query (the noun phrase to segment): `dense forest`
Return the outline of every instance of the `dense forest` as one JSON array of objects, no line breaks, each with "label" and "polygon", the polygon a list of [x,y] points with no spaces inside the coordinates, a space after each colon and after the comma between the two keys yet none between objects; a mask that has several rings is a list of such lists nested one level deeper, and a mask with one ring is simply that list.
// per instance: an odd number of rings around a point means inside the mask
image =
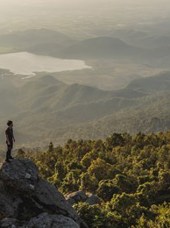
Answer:
[{"label": "dense forest", "polygon": [[65,145],[54,148],[53,144],[51,143],[48,150],[36,153],[26,152],[20,149],[17,156],[29,158],[33,160],[39,168],[42,177],[55,185],[62,193],[66,194],[80,190],[90,193],[96,194],[100,199],[100,203],[94,205],[90,205],[84,202],[80,202],[73,205],[79,214],[90,227],[149,227],[170,227],[170,132],[163,133],[162,132],[155,134],[147,134],[139,133],[133,136],[126,133],[122,134],[115,133],[103,140],[83,140],[75,141],[70,138]]}]

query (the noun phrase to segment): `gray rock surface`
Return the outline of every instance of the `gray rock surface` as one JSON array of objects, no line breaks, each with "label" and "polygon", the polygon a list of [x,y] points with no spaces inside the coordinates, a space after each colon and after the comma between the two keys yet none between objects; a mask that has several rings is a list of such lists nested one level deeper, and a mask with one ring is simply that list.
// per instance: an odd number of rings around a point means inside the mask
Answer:
[{"label": "gray rock surface", "polygon": [[86,203],[88,203],[90,205],[100,204],[101,202],[100,198],[96,195],[92,194],[88,194],[88,200],[87,198]]},{"label": "gray rock surface", "polygon": [[2,220],[1,219],[0,226],[2,228],[17,228],[21,227],[21,225],[17,219],[11,218],[6,218]]},{"label": "gray rock surface", "polygon": [[[4,163],[0,170],[0,227],[19,227],[25,228],[34,227],[38,228],[40,227],[51,228],[56,227],[60,228],[68,227],[72,228],[73,227],[88,227],[81,220],[75,211],[71,206],[65,199],[63,195],[56,189],[56,187],[50,184],[46,181],[41,179],[38,174],[38,169],[32,161],[25,159],[15,159],[8,163]],[[38,226],[41,221],[42,226]],[[33,225],[35,222],[35,226]]]},{"label": "gray rock surface", "polygon": [[17,211],[19,204],[23,203],[22,202],[21,198],[17,196],[16,198],[12,193],[13,193],[11,190],[11,192],[7,190],[6,189],[2,181],[0,181],[0,218],[9,217],[14,217],[16,216],[18,212]]},{"label": "gray rock surface", "polygon": [[[38,170],[34,163],[32,161],[24,159],[20,160],[18,159],[14,159],[16,160],[13,160],[9,163],[4,163],[2,166],[0,174],[0,178],[5,184],[7,186],[18,192],[21,192],[30,193],[34,190],[31,186],[35,186],[38,180]],[[29,179],[25,177],[28,175],[31,177]]]},{"label": "gray rock surface", "polygon": [[87,199],[88,198],[86,194],[82,191],[77,191],[72,193],[71,193],[65,196],[66,200],[72,205],[79,202],[85,202]]},{"label": "gray rock surface", "polygon": [[101,201],[99,197],[93,194],[89,193],[86,194],[84,191],[77,191],[66,195],[65,197],[68,202],[72,205],[73,205],[80,202],[85,202],[89,204],[89,205],[93,205],[101,203]]},{"label": "gray rock surface", "polygon": [[70,207],[70,204],[66,201],[64,197],[60,192],[56,191],[56,187],[43,180],[40,180],[36,186],[35,191],[34,198],[38,204],[47,210],[45,211],[53,212],[51,213],[56,213],[71,217],[72,218],[76,221],[77,219],[77,215],[72,207]]},{"label": "gray rock surface", "polygon": [[46,213],[43,213],[36,217],[31,219],[29,223],[27,225],[28,228],[44,228],[48,227],[53,228],[79,228],[79,225],[74,221],[71,219],[62,215],[50,215]]}]

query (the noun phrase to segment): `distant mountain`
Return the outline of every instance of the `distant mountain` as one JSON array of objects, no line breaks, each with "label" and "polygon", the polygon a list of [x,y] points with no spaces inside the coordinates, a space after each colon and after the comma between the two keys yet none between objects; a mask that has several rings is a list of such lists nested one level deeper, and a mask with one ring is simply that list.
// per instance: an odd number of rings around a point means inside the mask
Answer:
[{"label": "distant mountain", "polygon": [[19,144],[29,142],[33,144],[43,138],[43,143],[45,144],[52,140],[56,142],[61,142],[69,137],[78,138],[82,136],[86,138],[94,136],[96,138],[101,137],[114,131],[120,132],[125,131],[133,133],[139,131],[153,131],[170,129],[170,102],[169,98],[170,94],[170,73],[168,72],[156,76],[135,80],[129,84],[126,88],[120,90],[106,91],[91,87],[77,84],[69,85],[63,83],[51,76],[38,76],[25,81],[18,85],[12,81],[14,77],[12,76],[1,78],[0,102],[1,111],[0,116],[1,122],[6,122],[6,118],[15,120]]},{"label": "distant mountain", "polygon": [[[99,120],[98,119],[94,125],[93,123],[93,128],[98,130],[94,134],[103,136],[103,132],[112,133],[113,131],[122,132],[129,131],[127,132],[135,133],[139,131],[146,132],[165,131],[170,129],[170,98],[169,100],[170,92],[170,73],[169,72],[152,77],[144,78],[135,80],[128,85],[124,90],[120,90],[114,93],[119,96],[124,97],[130,97],[136,100],[135,105],[130,106],[124,109],[118,110],[118,112],[114,112],[110,115],[104,117]],[[90,129],[89,125],[86,129]]]},{"label": "distant mountain", "polygon": [[[67,107],[73,106],[77,104],[92,103],[90,102],[107,99],[112,96],[111,95],[112,93],[108,91],[99,90],[99,89],[87,86],[80,85],[76,84],[71,85],[67,85],[59,81],[53,77],[48,75],[46,76],[33,78],[30,82],[26,83],[23,87],[20,87],[19,94],[20,92],[22,102],[28,107],[29,103],[33,107],[41,107],[41,102],[39,101],[42,101],[42,105],[48,104],[48,108],[51,107],[55,112],[55,108],[65,109]],[[24,96],[22,96],[23,92],[24,90]]]},{"label": "distant mountain", "polygon": [[142,56],[141,58],[145,59],[148,63],[152,65],[152,66],[159,67],[164,68],[162,67],[169,69],[170,55],[170,46],[162,46],[164,47],[160,47],[153,49],[152,49],[148,51],[143,55]]},{"label": "distant mountain", "polygon": [[140,49],[129,45],[117,38],[105,37],[95,37],[97,38],[93,38],[78,42],[70,47],[63,51],[63,56],[74,58],[119,58],[119,57],[123,58],[128,56],[130,57],[135,55],[139,53]]},{"label": "distant mountain", "polygon": [[136,79],[129,83],[129,84],[126,89],[134,89],[138,91],[138,92],[142,92],[146,94],[150,94],[158,92],[169,92],[170,90],[170,74],[169,72],[165,72],[158,75],[149,77]]},{"label": "distant mountain", "polygon": [[152,49],[157,48],[158,48],[170,46],[170,36],[147,36],[149,37],[140,38],[135,41],[134,40],[135,45],[137,45],[144,48],[150,48],[148,49],[154,48]]},{"label": "distant mountain", "polygon": [[98,130],[98,135],[103,135],[106,133],[112,134],[110,133],[115,132],[125,132],[127,131],[132,133],[143,132],[149,132],[166,131],[170,129],[170,113],[169,106],[170,108],[170,103],[169,99],[170,93],[164,93],[166,94],[162,94],[151,96],[146,97],[143,99],[138,100],[138,106],[127,109],[122,112],[122,111],[118,112],[106,117],[102,118],[96,122],[93,126],[93,128]]},{"label": "distant mountain", "polygon": [[46,29],[33,29],[29,30],[13,32],[6,34],[0,36],[0,46],[3,47],[9,47],[13,48],[14,51],[30,51],[43,54],[53,54],[60,50],[69,46],[73,44],[75,42],[71,38],[59,32]]},{"label": "distant mountain", "polygon": [[[144,29],[139,30],[139,27],[138,29],[126,28],[119,28],[112,30],[114,31],[107,32],[108,36],[112,37],[116,37],[131,45],[136,46],[142,48],[149,49],[153,49],[157,48],[170,46],[170,36],[168,28],[169,28],[169,21],[168,19],[168,24],[164,27],[166,27],[166,33],[152,31],[153,27],[154,29],[154,25],[153,23],[149,29],[145,27]],[[160,24],[160,28],[165,25],[166,24]],[[159,28],[159,26],[157,23],[155,28]]]},{"label": "distant mountain", "polygon": [[[67,115],[70,119],[78,113],[78,119],[84,122],[84,117],[83,113],[76,111],[79,110],[83,110],[84,108],[84,113],[86,113],[86,119],[88,115],[88,119],[85,120],[94,120],[95,117],[100,118],[111,114],[112,113],[115,115],[117,112],[121,116],[126,119],[131,112],[133,115],[133,110],[145,110],[150,108],[152,110],[154,105],[156,107],[160,106],[160,107],[164,105],[162,101],[158,99],[163,99],[165,103],[170,99],[168,99],[170,88],[170,77],[169,73],[164,73],[166,74],[161,74],[157,76],[135,80],[131,83],[124,89],[116,91],[111,92],[111,98],[103,101],[93,102],[90,104],[86,104],[86,106],[76,107],[77,106],[72,107],[68,110],[65,115],[64,113],[61,115],[65,116]],[[167,110],[169,106],[165,108],[162,107],[162,111]]]},{"label": "distant mountain", "polygon": [[[108,32],[107,33],[109,37],[115,37],[124,41],[125,42],[126,42],[132,45],[136,45],[136,42],[142,40],[143,40],[149,36],[148,32],[143,31],[135,29],[129,28],[123,27],[125,28],[117,28]],[[141,47],[143,47],[142,45]]]},{"label": "distant mountain", "polygon": [[134,58],[132,57],[135,56],[129,53],[130,58],[132,58],[134,62],[142,63],[146,64],[147,63],[155,67],[165,67],[169,69],[170,53],[170,36],[167,29],[167,34],[159,32],[156,35],[155,32],[140,31],[133,29],[127,29],[123,28],[121,29],[117,29],[110,32],[107,34],[111,37],[116,37],[131,46],[135,47],[139,49]]},{"label": "distant mountain", "polygon": [[[6,49],[11,52],[15,52],[26,51],[38,54],[45,55],[54,56],[60,58],[85,59],[115,59],[120,61],[124,60],[133,61],[133,63],[142,64],[148,64],[152,65],[156,67],[169,67],[170,55],[170,47],[169,36],[152,37],[148,37],[143,34],[142,38],[138,37],[138,33],[136,34],[137,38],[133,39],[129,38],[132,42],[131,41],[131,45],[118,38],[106,36],[99,37],[87,39],[81,41],[77,41],[59,32],[46,29],[32,29],[30,30],[13,32],[0,36],[0,47],[5,50]],[[147,42],[143,46],[142,42]]]}]

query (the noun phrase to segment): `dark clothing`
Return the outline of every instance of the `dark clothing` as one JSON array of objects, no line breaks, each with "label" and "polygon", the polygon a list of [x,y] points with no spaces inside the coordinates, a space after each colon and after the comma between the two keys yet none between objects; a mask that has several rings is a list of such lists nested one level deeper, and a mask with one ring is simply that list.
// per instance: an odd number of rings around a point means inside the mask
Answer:
[{"label": "dark clothing", "polygon": [[13,143],[14,136],[13,131],[13,129],[8,127],[5,132],[7,139],[6,141],[10,140],[8,141],[11,143]]},{"label": "dark clothing", "polygon": [[11,157],[11,152],[13,148],[13,142],[14,138],[13,129],[8,127],[5,132],[6,136],[7,151],[6,154],[6,160],[9,160],[12,156]]},{"label": "dark clothing", "polygon": [[7,149],[6,156],[6,160],[9,160],[12,156],[11,157],[11,152],[13,148],[13,143],[9,145],[7,143]]}]

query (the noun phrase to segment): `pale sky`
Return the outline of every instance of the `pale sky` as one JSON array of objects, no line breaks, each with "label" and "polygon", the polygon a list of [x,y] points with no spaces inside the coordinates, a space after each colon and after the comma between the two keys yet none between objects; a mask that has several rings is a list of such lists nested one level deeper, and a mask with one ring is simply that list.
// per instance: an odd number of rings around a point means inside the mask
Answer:
[{"label": "pale sky", "polygon": [[[94,20],[99,21],[99,14],[102,24],[102,17],[107,20],[111,17],[114,22],[114,20],[119,24],[131,22],[140,22],[145,19],[154,21],[154,18],[170,17],[170,0],[0,0],[0,30],[14,28],[18,29],[22,21],[22,26],[26,25],[27,22],[33,25],[37,23],[43,27],[47,25],[48,26],[54,22],[59,23],[59,19],[65,20],[64,24],[67,24],[67,20],[72,21],[80,20],[80,19],[84,21],[88,18],[92,18],[92,23]],[[61,24],[64,22],[62,20]]]},{"label": "pale sky", "polygon": [[127,5],[136,5],[147,6],[152,5],[154,9],[155,6],[161,6],[166,3],[165,7],[170,5],[170,1],[168,0],[0,0],[0,5],[1,7],[5,6],[16,5],[16,6],[21,5],[35,5],[39,4],[48,5],[50,8],[50,4],[55,5],[62,6],[66,7],[72,5],[72,7],[74,7],[78,5],[80,6],[83,5],[90,5],[88,6],[103,4],[108,4],[114,6]]},{"label": "pale sky", "polygon": [[119,7],[121,8],[138,7],[138,11],[140,8],[147,7],[152,7],[154,11],[155,8],[160,9],[164,8],[166,10],[170,8],[170,0],[0,0],[0,11],[3,12],[3,10],[10,10],[8,11],[16,10],[21,8],[40,7],[46,9],[46,8],[50,9],[57,8],[61,10],[68,9],[76,10],[77,9],[84,9],[91,8],[96,9],[104,7],[110,7],[114,9],[115,8]]},{"label": "pale sky", "polygon": [[141,8],[149,8],[154,10],[152,11],[159,10],[163,10],[163,8],[166,12],[170,7],[170,0],[0,0],[0,13],[4,14],[7,13],[17,11],[23,9],[27,10],[40,8],[46,10],[46,9],[69,10],[85,10],[89,9],[90,10],[94,9],[95,10],[105,8],[107,7],[111,9],[115,10],[115,8],[125,8],[136,7],[136,10],[140,12]]}]

